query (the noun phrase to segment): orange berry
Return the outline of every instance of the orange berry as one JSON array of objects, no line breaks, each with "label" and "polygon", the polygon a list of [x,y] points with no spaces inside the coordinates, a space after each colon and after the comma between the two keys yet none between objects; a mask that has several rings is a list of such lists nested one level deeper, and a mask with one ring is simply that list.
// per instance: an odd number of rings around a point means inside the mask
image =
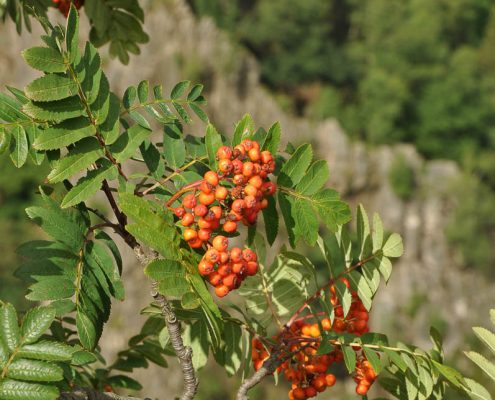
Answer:
[{"label": "orange berry", "polygon": [[262,189],[263,191],[266,195],[272,195],[276,192],[277,188],[277,185],[273,182],[265,182]]},{"label": "orange berry", "polygon": [[258,270],[258,266],[257,262],[251,261],[247,263],[247,265],[246,272],[248,276],[255,276]]},{"label": "orange berry", "polygon": [[201,191],[198,198],[200,203],[204,205],[208,205],[212,204],[215,200],[215,194],[213,193],[209,193],[209,194],[202,192]]},{"label": "orange berry", "polygon": [[207,221],[207,220],[203,218],[199,218],[197,222],[199,228],[202,229],[213,229],[214,227],[213,223],[211,221]]},{"label": "orange berry", "polygon": [[182,207],[178,207],[173,210],[173,211],[176,216],[180,218],[182,218],[186,212],[184,208]]},{"label": "orange berry", "polygon": [[238,279],[236,274],[232,273],[223,278],[222,283],[230,290],[234,289],[237,283],[237,281]]},{"label": "orange berry", "polygon": [[217,250],[222,252],[227,250],[228,246],[228,238],[224,236],[220,235],[214,238],[212,243],[214,248]]},{"label": "orange berry", "polygon": [[237,186],[241,186],[245,184],[246,182],[246,178],[244,175],[240,174],[236,174],[233,178],[232,182]]},{"label": "orange berry", "polygon": [[232,270],[232,268],[230,264],[224,264],[220,266],[217,271],[222,277],[225,277],[231,274]]},{"label": "orange berry", "polygon": [[361,383],[356,387],[356,392],[358,395],[362,395],[362,396],[366,395],[369,389],[369,386],[366,386]]},{"label": "orange berry", "polygon": [[209,194],[213,192],[214,188],[214,187],[205,181],[203,181],[200,185],[199,190],[203,193]]},{"label": "orange berry", "polygon": [[295,400],[306,400],[307,398],[305,391],[303,388],[298,387],[294,389],[293,390],[292,392]]},{"label": "orange berry", "polygon": [[209,229],[199,229],[198,232],[198,238],[205,242],[209,240],[211,236],[211,230]]},{"label": "orange berry", "polygon": [[214,286],[218,286],[222,281],[222,276],[216,272],[214,271],[208,275],[208,279],[211,285],[212,284]]},{"label": "orange berry", "polygon": [[234,247],[230,252],[230,259],[235,263],[241,262],[243,258],[242,255],[242,249],[238,248],[239,247]]},{"label": "orange berry", "polygon": [[188,242],[188,243],[190,247],[195,249],[200,248],[203,244],[202,240],[198,238],[195,238],[189,241]]},{"label": "orange berry", "polygon": [[222,146],[217,150],[216,155],[219,160],[225,159],[229,159],[232,157],[233,153],[232,149],[230,147],[226,146]]},{"label": "orange berry", "polygon": [[212,213],[215,219],[220,219],[222,216],[222,208],[218,206],[212,206],[210,209],[210,213]]},{"label": "orange berry", "polygon": [[194,214],[195,215],[201,217],[205,216],[208,212],[208,208],[203,204],[199,204],[195,206],[193,210]]},{"label": "orange berry", "polygon": [[208,171],[204,174],[204,178],[207,183],[213,186],[217,186],[219,182],[219,178],[217,173],[213,171]]},{"label": "orange berry", "polygon": [[234,159],[232,162],[233,168],[232,167],[232,172],[235,174],[242,174],[243,168],[243,163],[242,161],[238,159]]},{"label": "orange berry", "polygon": [[228,262],[229,260],[229,253],[225,251],[226,252],[219,252],[219,264],[224,264]]},{"label": "orange berry", "polygon": [[198,234],[196,230],[189,228],[187,229],[185,229],[183,235],[185,240],[188,241],[189,241],[198,237]]},{"label": "orange berry", "polygon": [[228,221],[223,224],[223,230],[228,233],[231,233],[236,231],[237,229],[237,223],[233,221]]},{"label": "orange berry", "polygon": [[263,164],[267,164],[271,162],[273,159],[273,157],[270,151],[264,150],[266,151],[262,151],[260,155],[260,159]]},{"label": "orange berry", "polygon": [[204,260],[202,260],[198,265],[198,269],[199,273],[203,276],[206,276],[214,272],[214,268],[212,264]]},{"label": "orange berry", "polygon": [[228,195],[228,189],[222,186],[220,186],[216,188],[215,193],[215,198],[218,200],[225,200]]},{"label": "orange berry", "polygon": [[243,211],[246,206],[246,202],[242,199],[235,199],[231,206],[232,211],[233,211],[236,213],[242,214]]},{"label": "orange berry", "polygon": [[246,270],[246,266],[243,262],[232,263],[232,272],[233,272],[240,275],[244,274],[244,273]]},{"label": "orange berry", "polygon": [[245,147],[241,144],[234,147],[233,154],[234,157],[237,158],[243,159],[245,157],[246,151]]},{"label": "orange berry", "polygon": [[258,189],[252,185],[250,184],[249,184],[244,188],[244,192],[247,196],[251,196],[256,197],[257,193],[258,193]]},{"label": "orange berry", "polygon": [[[245,207],[251,209],[255,207],[257,203],[257,202],[255,197],[251,195],[247,195],[244,199],[245,205]],[[248,186],[246,188],[250,186],[248,184]]]},{"label": "orange berry", "polygon": [[325,377],[324,375],[320,375],[313,380],[311,384],[318,392],[323,392],[326,388],[327,384],[326,383]]},{"label": "orange berry", "polygon": [[330,330],[331,330],[332,324],[330,319],[328,318],[326,318],[321,321],[322,328],[327,331]]},{"label": "orange berry", "polygon": [[213,248],[211,248],[205,253],[204,257],[208,262],[213,263],[213,264],[218,262],[219,260],[220,254],[219,256],[219,251]]},{"label": "orange berry", "polygon": [[246,139],[241,142],[241,143],[247,152],[249,152],[254,146],[254,142],[248,139]]},{"label": "orange berry", "polygon": [[254,164],[251,162],[245,162],[242,170],[243,175],[249,178],[254,175]]},{"label": "orange berry", "polygon": [[325,377],[326,386],[331,387],[336,383],[336,379],[335,375],[331,374],[327,374]]},{"label": "orange berry", "polygon": [[258,162],[260,160],[261,156],[259,149],[253,148],[252,149],[248,151],[248,156],[250,160],[254,162]]},{"label": "orange berry", "polygon": [[248,248],[242,251],[242,256],[244,260],[248,262],[251,261],[257,261],[257,257],[256,253],[252,250]]},{"label": "orange berry", "polygon": [[218,164],[219,168],[220,171],[226,174],[228,174],[233,170],[233,166],[232,161],[231,161],[228,159],[221,159]]},{"label": "orange berry", "polygon": [[305,388],[305,394],[307,398],[309,398],[313,397],[317,395],[317,392],[315,388],[311,386]]},{"label": "orange berry", "polygon": [[263,185],[263,180],[259,175],[255,175],[249,179],[249,184],[250,184],[258,189],[261,189]]},{"label": "orange berry", "polygon": [[229,292],[230,291],[229,288],[224,285],[220,285],[215,288],[215,293],[218,297],[222,297],[226,296]]},{"label": "orange berry", "polygon": [[197,203],[197,202],[196,198],[194,194],[189,194],[185,196],[184,197],[182,203],[185,208],[191,209],[195,207]]}]

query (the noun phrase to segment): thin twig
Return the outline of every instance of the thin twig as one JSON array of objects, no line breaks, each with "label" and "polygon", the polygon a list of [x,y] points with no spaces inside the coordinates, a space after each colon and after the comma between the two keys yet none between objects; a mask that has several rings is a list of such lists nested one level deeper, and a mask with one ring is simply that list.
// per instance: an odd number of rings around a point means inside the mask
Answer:
[{"label": "thin twig", "polygon": [[261,368],[257,371],[249,378],[244,381],[239,388],[237,394],[237,400],[249,400],[249,397],[247,395],[248,391],[259,383],[267,376],[273,373],[281,363],[279,356],[278,351],[273,351],[268,359],[266,359]]}]

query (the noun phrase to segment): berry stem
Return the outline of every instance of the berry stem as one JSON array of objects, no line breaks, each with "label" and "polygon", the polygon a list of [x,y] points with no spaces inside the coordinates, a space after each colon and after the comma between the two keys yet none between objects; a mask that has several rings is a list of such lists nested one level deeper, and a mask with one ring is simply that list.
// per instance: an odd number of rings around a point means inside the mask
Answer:
[{"label": "berry stem", "polygon": [[203,179],[196,181],[184,186],[171,197],[166,203],[166,207],[168,207],[172,205],[174,201],[178,199],[181,195],[185,193],[196,189],[200,186],[203,181]]}]

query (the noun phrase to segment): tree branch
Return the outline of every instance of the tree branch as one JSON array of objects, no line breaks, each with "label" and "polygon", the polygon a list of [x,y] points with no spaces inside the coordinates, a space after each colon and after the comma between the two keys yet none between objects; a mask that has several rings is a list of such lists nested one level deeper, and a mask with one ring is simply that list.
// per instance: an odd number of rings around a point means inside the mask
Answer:
[{"label": "tree branch", "polygon": [[[195,396],[199,382],[196,376],[192,361],[192,348],[184,345],[181,334],[180,324],[173,310],[165,296],[161,295],[157,290],[157,282],[152,282],[152,296],[158,304],[165,319],[166,324],[170,337],[170,341],[179,361],[183,375],[183,383],[184,385],[181,400],[192,400]],[[137,258],[142,265],[146,266],[150,261],[158,256],[155,251],[154,257],[148,257],[144,252],[141,246],[137,244],[134,249]]]},{"label": "tree branch", "polygon": [[[118,395],[114,393],[104,392],[99,392],[93,389],[87,388],[81,388],[77,387],[74,391],[68,392],[62,392],[57,400],[142,400],[138,398]],[[150,398],[146,398],[143,400],[151,400]]]},{"label": "tree branch", "polygon": [[279,355],[277,351],[273,351],[268,359],[266,359],[261,368],[252,375],[249,379],[245,380],[239,388],[237,393],[236,400],[249,400],[247,393],[248,391],[259,383],[268,375],[273,374],[277,367],[281,364],[281,360],[279,359]]}]

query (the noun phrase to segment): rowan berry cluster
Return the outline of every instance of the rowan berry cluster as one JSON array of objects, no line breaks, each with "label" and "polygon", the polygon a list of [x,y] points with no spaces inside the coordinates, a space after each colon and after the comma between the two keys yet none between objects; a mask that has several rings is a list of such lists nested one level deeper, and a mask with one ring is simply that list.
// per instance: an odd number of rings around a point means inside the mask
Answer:
[{"label": "rowan berry cluster", "polygon": [[71,4],[75,4],[73,5],[77,8],[75,9],[80,9],[84,3],[84,0],[52,0],[56,8],[58,8],[61,13],[65,16],[67,17],[70,9]]},{"label": "rowan berry cluster", "polygon": [[[308,323],[308,319],[315,318],[312,315],[295,320],[293,324],[274,338],[276,342],[288,343],[289,357],[281,364],[280,368],[284,373],[284,377],[293,384],[289,394],[289,400],[305,400],[314,396],[335,384],[336,378],[329,370],[333,364],[341,363],[344,358],[340,346],[336,345],[333,351],[327,354],[319,355],[317,352],[322,340],[322,329],[327,332],[332,331],[339,333],[349,332],[359,336],[369,331],[368,322],[369,314],[355,292],[351,292],[353,297],[349,313],[344,318],[343,309],[336,295],[336,290],[334,284],[330,288],[330,300],[334,307],[335,317],[333,323],[327,316],[318,323]],[[356,346],[353,350],[358,353],[354,378],[357,384],[356,393],[360,395],[366,394],[376,378],[376,374],[371,365],[361,353],[361,349]],[[252,347],[252,359],[255,370],[259,369],[270,355],[268,350],[258,339],[254,339]],[[341,280],[349,287],[349,282],[345,279]]]},{"label": "rowan berry cluster", "polygon": [[254,251],[237,247],[228,250],[230,240],[220,233],[232,234],[237,231],[239,222],[249,226],[255,223],[259,212],[268,206],[267,196],[275,194],[276,185],[268,180],[268,175],[275,170],[275,162],[270,151],[261,151],[259,143],[251,140],[245,140],[233,148],[223,146],[217,149],[218,171],[207,171],[201,180],[187,187],[195,192],[183,196],[182,205],[174,209],[175,215],[181,219],[181,223],[185,228],[182,236],[192,248],[205,249],[205,253],[198,267],[199,272],[214,286],[216,295],[222,298],[232,290],[237,289],[245,278],[256,274],[258,269],[257,257]]}]

